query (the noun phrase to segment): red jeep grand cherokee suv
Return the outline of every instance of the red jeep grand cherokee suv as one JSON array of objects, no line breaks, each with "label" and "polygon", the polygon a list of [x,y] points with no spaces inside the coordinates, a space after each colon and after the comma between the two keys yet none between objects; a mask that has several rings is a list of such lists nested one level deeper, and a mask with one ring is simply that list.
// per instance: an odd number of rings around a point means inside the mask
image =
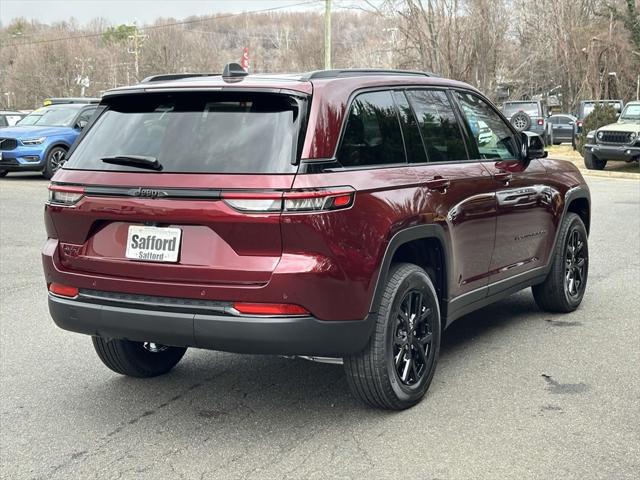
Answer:
[{"label": "red jeep grand cherokee suv", "polygon": [[467,84],[415,72],[361,70],[321,71],[298,75],[247,75],[231,63],[222,75],[175,75],[150,78],[135,86],[111,90],[104,95],[98,112],[51,183],[45,217],[48,239],[42,251],[51,315],[60,328],[91,335],[98,356],[112,371],[146,378],[168,372],[190,347],[245,353],[295,355],[327,361],[341,359],[354,394],[373,407],[407,409],[422,399],[435,373],[442,330],[459,317],[529,286],[542,310],[569,313],[580,304],[587,282],[590,193],[582,177],[573,164],[547,159],[540,136],[517,131],[482,94]]}]

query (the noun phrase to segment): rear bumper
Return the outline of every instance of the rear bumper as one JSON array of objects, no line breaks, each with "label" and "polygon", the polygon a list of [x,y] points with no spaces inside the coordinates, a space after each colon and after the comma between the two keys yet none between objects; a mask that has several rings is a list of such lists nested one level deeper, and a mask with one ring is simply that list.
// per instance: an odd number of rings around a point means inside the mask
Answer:
[{"label": "rear bumper", "polygon": [[61,328],[70,331],[112,339],[125,339],[135,341],[148,341],[175,346],[193,347],[239,353],[293,355],[309,355],[331,357],[340,357],[361,351],[367,344],[374,327],[373,317],[358,321],[321,321],[309,316],[283,317],[258,317],[229,315],[219,308],[215,308],[210,311],[194,311],[190,308],[159,308],[157,303],[125,303],[115,304],[111,302],[98,303],[89,298],[70,299],[49,294],[49,309],[54,322]]}]

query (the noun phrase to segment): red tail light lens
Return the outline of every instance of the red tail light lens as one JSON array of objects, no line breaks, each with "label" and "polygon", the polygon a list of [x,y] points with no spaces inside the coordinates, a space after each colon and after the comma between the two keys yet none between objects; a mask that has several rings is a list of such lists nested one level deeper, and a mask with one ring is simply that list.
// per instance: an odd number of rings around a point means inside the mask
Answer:
[{"label": "red tail light lens", "polygon": [[355,199],[355,190],[351,187],[331,187],[311,190],[296,190],[284,192],[273,192],[229,191],[221,193],[225,203],[236,210],[248,213],[267,213],[280,212],[287,213],[320,212],[348,208],[352,206]]},{"label": "red tail light lens", "polygon": [[51,283],[49,286],[49,292],[50,292],[56,295],[73,298],[78,296],[79,292],[78,288],[56,283]]},{"label": "red tail light lens", "polygon": [[348,208],[352,205],[355,198],[355,192],[353,188],[349,187],[337,187],[315,190],[303,190],[288,192],[284,193],[284,212],[288,213],[323,211],[327,211]]},{"label": "red tail light lens", "polygon": [[298,305],[293,304],[267,303],[257,303],[237,302],[232,305],[240,314],[263,315],[309,315],[309,312],[304,308]]},{"label": "red tail light lens", "polygon": [[577,121],[576,124],[578,127],[582,127],[583,123],[582,121]]},{"label": "red tail light lens", "polygon": [[58,185],[52,183],[49,187],[49,203],[53,205],[69,206],[77,203],[84,195],[84,187]]},{"label": "red tail light lens", "polygon": [[538,119],[537,122],[538,125],[542,126],[544,124],[544,120],[542,119]]}]

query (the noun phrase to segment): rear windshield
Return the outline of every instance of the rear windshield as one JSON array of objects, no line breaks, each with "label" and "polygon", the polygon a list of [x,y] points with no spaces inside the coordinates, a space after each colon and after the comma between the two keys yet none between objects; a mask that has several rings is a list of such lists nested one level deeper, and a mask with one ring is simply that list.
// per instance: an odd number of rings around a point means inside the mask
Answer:
[{"label": "rear windshield", "polygon": [[520,102],[516,103],[507,103],[504,105],[503,112],[506,118],[510,118],[516,113],[522,111],[526,113],[527,115],[536,117],[541,115],[538,104],[537,102]]},{"label": "rear windshield", "polygon": [[295,173],[301,114],[305,101],[286,95],[259,93],[168,93],[125,96],[114,99],[78,145],[65,165],[65,169],[123,171],[146,171],[134,166],[103,162],[105,158],[140,156],[158,160],[161,172],[196,173]]}]

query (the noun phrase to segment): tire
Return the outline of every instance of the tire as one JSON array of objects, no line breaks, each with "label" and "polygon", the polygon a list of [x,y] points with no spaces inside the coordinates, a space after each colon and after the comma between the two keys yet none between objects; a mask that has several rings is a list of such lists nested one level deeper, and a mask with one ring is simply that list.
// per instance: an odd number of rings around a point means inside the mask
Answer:
[{"label": "tire", "polygon": [[543,283],[532,287],[533,296],[538,306],[544,311],[559,313],[567,313],[575,310],[581,304],[587,284],[589,259],[588,254],[588,242],[586,229],[582,220],[576,213],[568,212],[562,222],[556,247],[553,253],[551,270]]},{"label": "tire", "polygon": [[110,369],[115,372],[123,375],[142,378],[153,377],[167,373],[181,360],[186,351],[185,347],[167,347],[151,343],[147,345],[160,349],[156,353],[146,348],[142,342],[134,342],[127,340],[108,340],[93,336],[92,340],[96,352],[101,361]]},{"label": "tire", "polygon": [[6,170],[0,170],[0,178],[5,177],[9,172]]},{"label": "tire", "polygon": [[48,152],[46,157],[45,168],[43,172],[43,176],[47,179],[51,179],[57,170],[64,164],[65,160],[64,156],[68,153],[66,148],[59,146],[54,147]]},{"label": "tire", "polygon": [[[421,268],[413,264],[399,263],[391,267],[378,310],[375,329],[366,348],[360,353],[344,358],[344,366],[349,386],[354,395],[371,407],[394,410],[401,410],[414,406],[425,396],[434,375],[439,355],[441,331],[439,303],[435,289],[427,273]],[[422,312],[420,320],[415,321],[418,312]],[[407,315],[412,310],[416,313]]]},{"label": "tire", "polygon": [[531,126],[531,120],[530,116],[526,113],[522,111],[516,113],[511,117],[510,122],[518,131],[524,131],[528,130]]},{"label": "tire", "polygon": [[603,170],[607,164],[607,160],[601,160],[594,158],[591,152],[584,151],[584,163],[587,169],[594,170]]}]

